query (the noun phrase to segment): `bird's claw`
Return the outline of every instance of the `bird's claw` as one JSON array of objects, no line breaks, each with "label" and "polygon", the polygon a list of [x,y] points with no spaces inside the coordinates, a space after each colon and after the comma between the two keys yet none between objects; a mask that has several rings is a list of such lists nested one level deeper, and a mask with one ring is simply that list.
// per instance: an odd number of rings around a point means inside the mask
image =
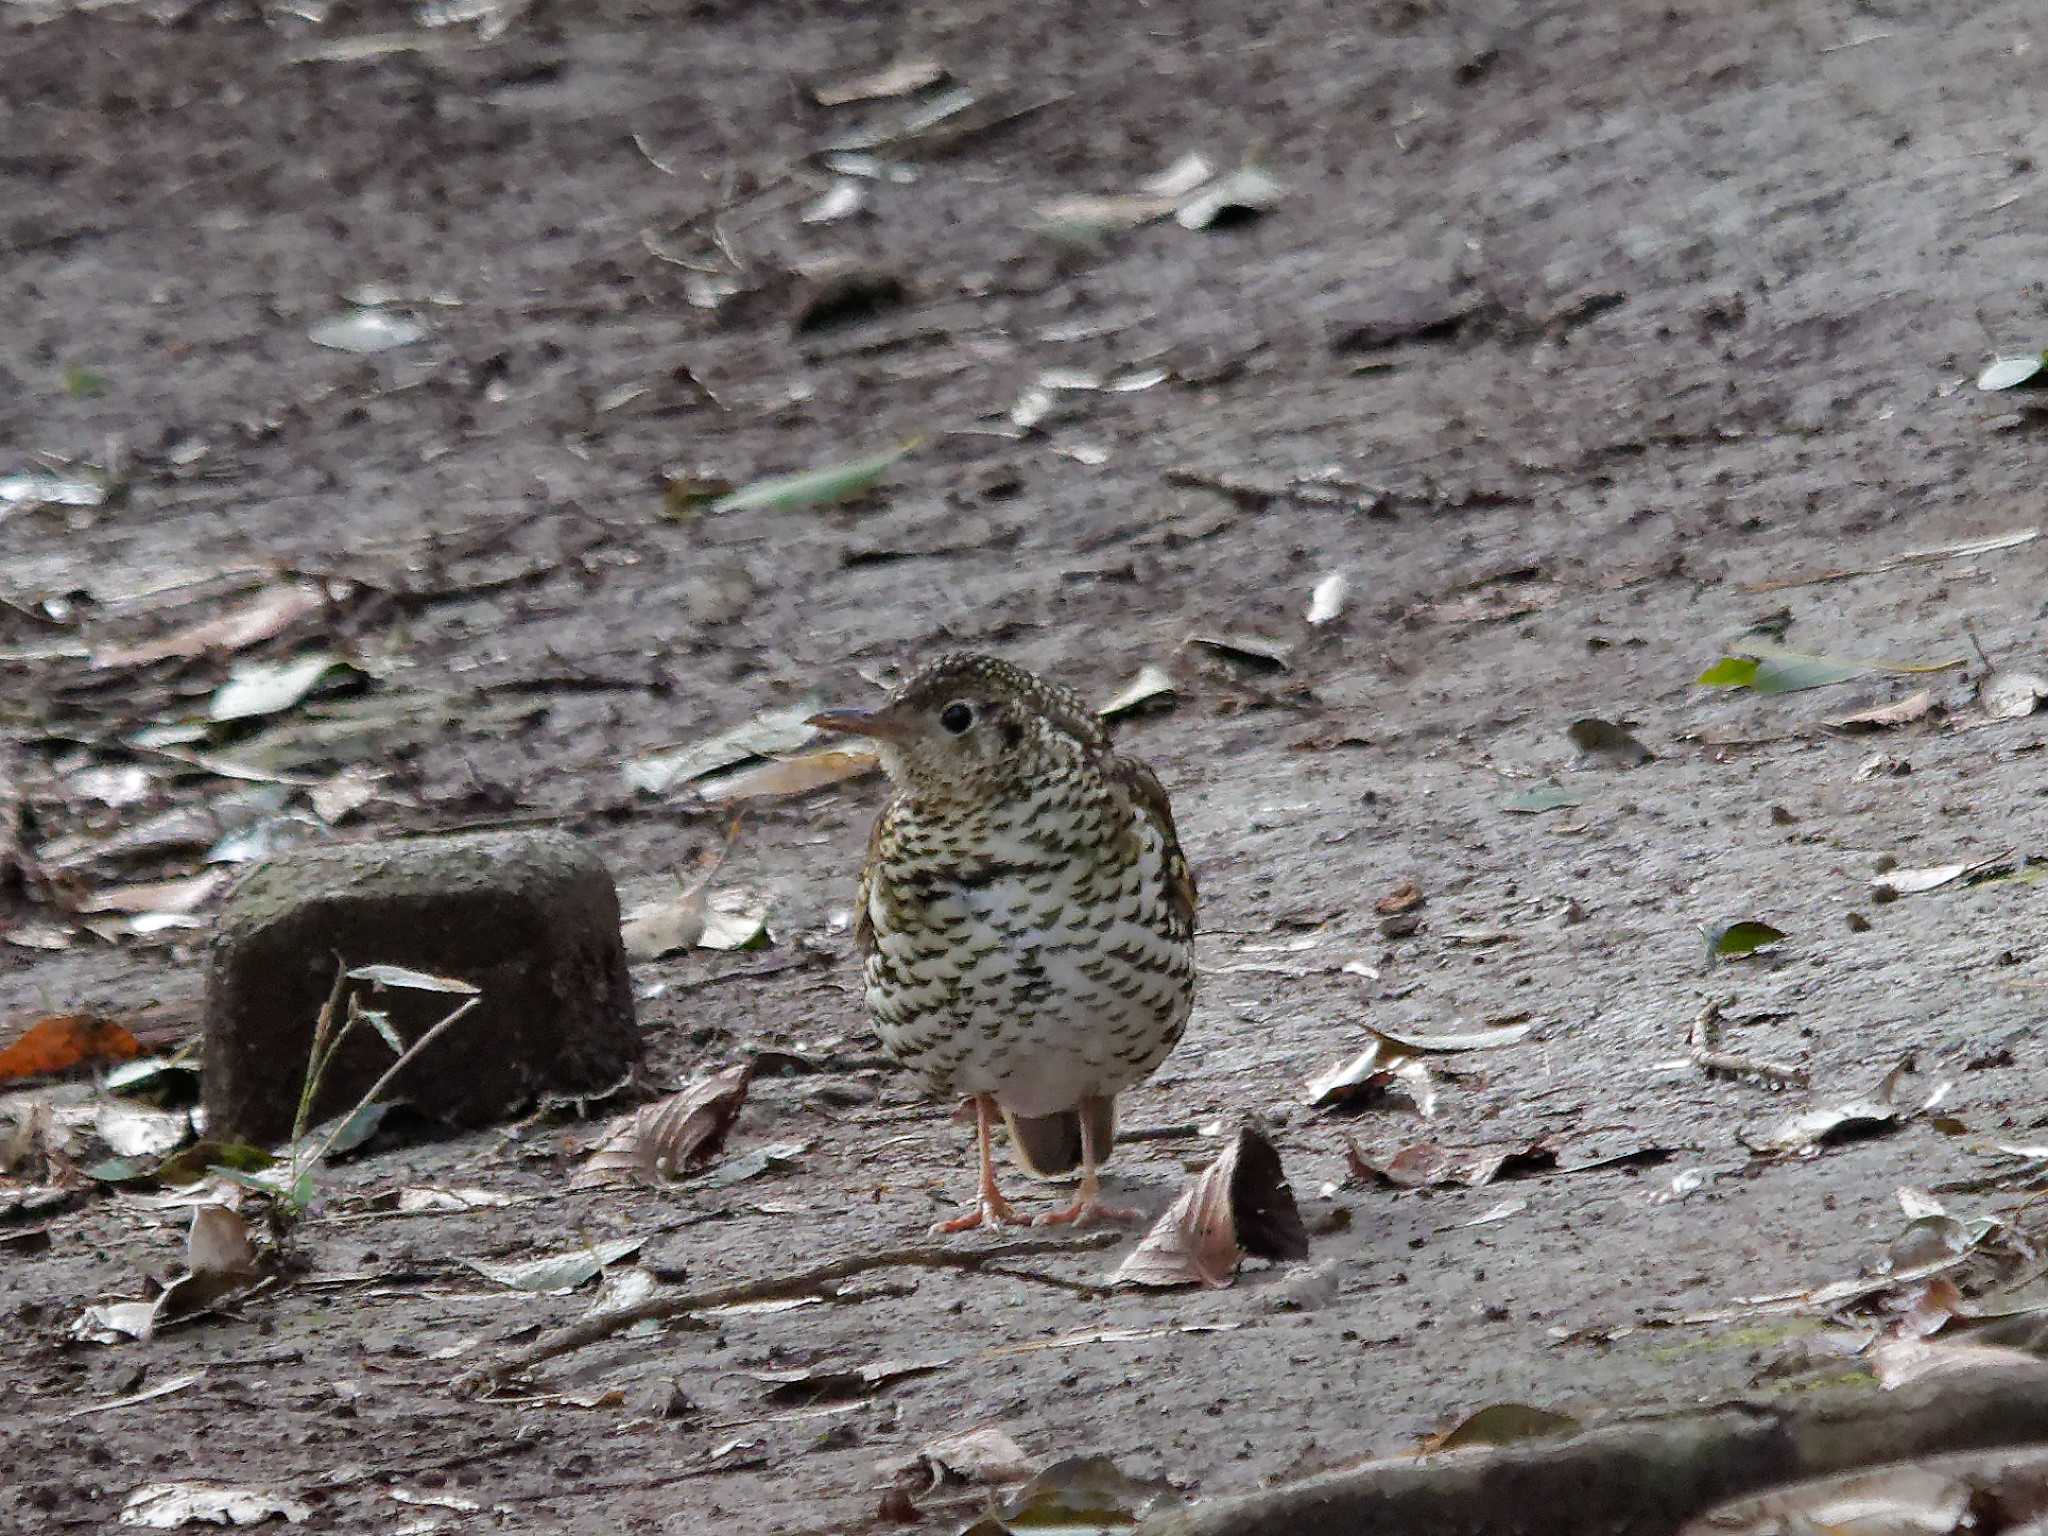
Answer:
[{"label": "bird's claw", "polygon": [[1030,1218],[1021,1215],[1005,1200],[998,1195],[992,1199],[984,1196],[959,1216],[935,1223],[929,1229],[929,1236],[948,1235],[980,1228],[1030,1224]]},{"label": "bird's claw", "polygon": [[1132,1208],[1110,1205],[1095,1197],[1087,1197],[1057,1210],[1040,1214],[1035,1220],[1035,1225],[1046,1226],[1071,1225],[1077,1229],[1098,1223],[1126,1224],[1137,1221],[1142,1213]]}]

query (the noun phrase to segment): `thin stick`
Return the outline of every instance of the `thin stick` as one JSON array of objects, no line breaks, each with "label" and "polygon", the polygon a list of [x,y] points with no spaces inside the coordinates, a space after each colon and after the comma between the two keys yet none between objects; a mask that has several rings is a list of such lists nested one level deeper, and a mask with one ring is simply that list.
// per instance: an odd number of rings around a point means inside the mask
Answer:
[{"label": "thin stick", "polygon": [[1795,1086],[1805,1086],[1811,1081],[1806,1068],[1791,1067],[1714,1050],[1695,1050],[1692,1060],[1696,1066],[1710,1074],[1718,1073],[1758,1077],[1776,1083]]},{"label": "thin stick", "polygon": [[656,1297],[576,1323],[496,1363],[462,1375],[453,1384],[459,1394],[467,1395],[525,1372],[542,1363],[599,1342],[640,1322],[667,1320],[718,1307],[811,1294],[856,1275],[893,1267],[974,1270],[995,1261],[1049,1254],[1091,1252],[1118,1243],[1125,1234],[1102,1231],[1079,1238],[1022,1239],[978,1249],[928,1245],[895,1248],[843,1258],[791,1275],[742,1281],[701,1291]]},{"label": "thin stick", "polygon": [[373,1085],[348,1114],[339,1118],[336,1127],[306,1163],[306,1172],[316,1170],[357,1113],[376,1100],[402,1069],[418,1056],[428,1045],[483,1000],[480,994],[466,1000],[414,1042]]}]

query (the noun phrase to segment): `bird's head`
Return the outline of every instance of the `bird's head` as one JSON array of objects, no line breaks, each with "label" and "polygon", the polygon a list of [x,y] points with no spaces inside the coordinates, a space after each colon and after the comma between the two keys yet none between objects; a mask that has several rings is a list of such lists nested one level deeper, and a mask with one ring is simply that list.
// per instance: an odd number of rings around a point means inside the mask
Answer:
[{"label": "bird's head", "polygon": [[815,727],[871,738],[893,783],[918,797],[934,799],[971,799],[1014,795],[1058,768],[1108,749],[1108,738],[1098,718],[1072,690],[993,657],[958,652],[933,661],[903,683],[881,707],[871,710],[830,710],[809,718]]}]

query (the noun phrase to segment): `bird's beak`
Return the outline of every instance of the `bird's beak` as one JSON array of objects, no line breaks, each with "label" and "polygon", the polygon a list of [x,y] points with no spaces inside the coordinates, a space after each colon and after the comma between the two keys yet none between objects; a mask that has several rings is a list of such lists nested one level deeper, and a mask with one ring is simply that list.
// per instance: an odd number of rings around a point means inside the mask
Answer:
[{"label": "bird's beak", "polygon": [[810,716],[805,723],[819,729],[885,741],[903,740],[913,733],[914,722],[884,709],[871,711],[859,710],[829,710]]}]

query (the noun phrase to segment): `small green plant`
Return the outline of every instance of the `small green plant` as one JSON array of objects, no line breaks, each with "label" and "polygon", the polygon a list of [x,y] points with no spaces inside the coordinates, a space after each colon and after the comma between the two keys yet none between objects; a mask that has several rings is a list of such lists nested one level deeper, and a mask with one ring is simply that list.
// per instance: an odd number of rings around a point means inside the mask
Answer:
[{"label": "small green plant", "polygon": [[[318,1014],[284,1167],[255,1175],[220,1166],[211,1170],[264,1196],[273,1246],[282,1254],[293,1230],[313,1204],[319,1167],[399,1075],[424,1050],[483,1000],[471,984],[382,964],[350,968],[338,956],[334,985]],[[396,1060],[317,1144],[313,1143],[311,1118],[328,1073],[340,1048],[358,1027],[372,1028],[394,1051]],[[351,983],[462,995],[463,1000],[409,1046],[393,1027],[386,1013],[363,1006],[363,990],[350,988]]]}]

